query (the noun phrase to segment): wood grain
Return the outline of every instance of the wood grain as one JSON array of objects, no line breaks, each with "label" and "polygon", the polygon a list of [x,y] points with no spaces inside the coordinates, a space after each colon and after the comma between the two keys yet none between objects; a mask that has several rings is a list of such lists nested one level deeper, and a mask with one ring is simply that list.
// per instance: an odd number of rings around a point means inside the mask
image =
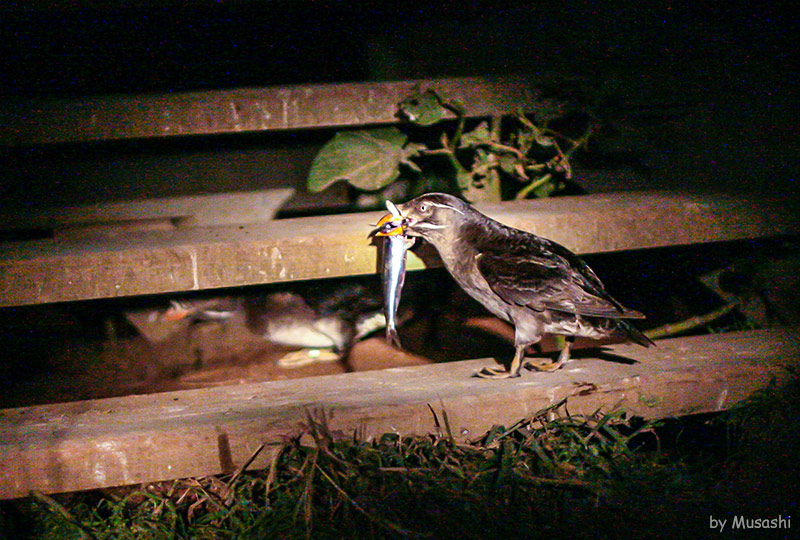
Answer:
[{"label": "wood grain", "polygon": [[[795,329],[763,330],[662,340],[649,349],[631,345],[607,346],[599,356],[571,361],[563,370],[553,373],[524,372],[520,379],[494,381],[474,378],[470,374],[493,361],[484,359],[310,378],[1,410],[0,419],[0,498],[24,497],[31,489],[59,492],[220,473],[247,460],[262,442],[274,451],[288,436],[300,434],[309,414],[347,437],[357,432],[366,440],[391,431],[403,435],[431,433],[435,430],[428,404],[437,411],[446,410],[454,436],[460,440],[476,439],[494,424],[510,425],[568,396],[571,414],[623,409],[632,415],[653,418],[723,410],[788,372],[781,365],[797,365],[800,351]],[[251,467],[265,467],[272,452],[263,452]]]},{"label": "wood grain", "polygon": [[[166,231],[132,231],[118,236],[94,235],[8,243],[0,251],[0,306],[5,306],[187,291],[373,273],[377,267],[376,249],[367,236],[382,213],[366,213],[291,219],[241,225],[199,227]],[[478,207],[501,222],[551,238],[578,253],[593,253],[755,238],[798,233],[798,213],[787,202],[721,195],[695,195],[660,192],[628,192],[503,203]],[[408,262],[411,270],[426,266],[413,254]],[[437,265],[436,258],[425,261],[429,265]]]},{"label": "wood grain", "polygon": [[542,112],[548,107],[530,81],[519,77],[495,78],[456,78],[427,80],[264,87],[148,95],[124,95],[75,100],[47,100],[7,102],[0,109],[0,144],[19,146],[35,144],[153,138],[309,128],[360,126],[375,124],[397,123],[398,104],[419,89],[433,88],[442,95],[467,105],[467,116],[488,116],[519,111]]},{"label": "wood grain", "polygon": [[244,192],[235,192],[101,203],[83,206],[27,209],[23,216],[18,212],[8,213],[0,209],[0,230],[46,228],[53,229],[55,234],[74,234],[82,228],[103,229],[108,236],[112,236],[116,228],[128,233],[136,224],[151,221],[164,221],[172,224],[171,228],[206,226],[237,225],[268,221],[274,218],[280,208],[294,193],[293,188],[283,188]]}]

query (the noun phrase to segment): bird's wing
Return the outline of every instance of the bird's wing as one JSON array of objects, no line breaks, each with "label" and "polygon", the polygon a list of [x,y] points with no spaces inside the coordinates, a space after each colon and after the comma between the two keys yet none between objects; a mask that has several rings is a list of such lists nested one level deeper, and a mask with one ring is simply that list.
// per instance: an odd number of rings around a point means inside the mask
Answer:
[{"label": "bird's wing", "polygon": [[477,268],[494,292],[508,303],[527,306],[538,311],[549,309],[587,316],[614,318],[643,318],[640,313],[624,308],[579,272],[566,266],[556,258],[527,255],[523,256],[501,253],[490,253],[484,252],[477,256]]}]

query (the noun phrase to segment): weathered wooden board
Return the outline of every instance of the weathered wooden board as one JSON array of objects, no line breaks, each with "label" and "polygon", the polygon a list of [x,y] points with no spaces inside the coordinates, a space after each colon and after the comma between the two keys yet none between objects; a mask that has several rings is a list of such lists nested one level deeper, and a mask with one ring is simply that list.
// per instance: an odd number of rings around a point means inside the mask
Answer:
[{"label": "weathered wooden board", "polygon": [[[24,497],[33,489],[52,493],[226,472],[246,461],[261,443],[274,450],[286,437],[301,433],[308,414],[325,419],[332,430],[369,438],[385,433],[420,434],[435,431],[428,404],[438,411],[446,409],[453,433],[460,441],[478,437],[495,424],[509,425],[568,396],[570,413],[591,413],[601,407],[607,411],[623,409],[632,415],[654,418],[722,410],[787,372],[779,366],[789,364],[797,366],[800,349],[795,329],[753,331],[664,340],[648,350],[631,344],[607,347],[605,359],[591,358],[572,361],[557,373],[524,372],[520,379],[496,381],[472,378],[470,374],[493,361],[487,359],[282,381],[4,410],[0,412],[0,498]],[[255,469],[266,465],[272,452],[267,449],[252,465]]]},{"label": "weathered wooden board", "polygon": [[173,228],[205,226],[236,225],[267,221],[273,219],[282,205],[295,191],[291,188],[283,188],[244,192],[235,192],[152,199],[113,202],[74,207],[29,209],[22,215],[18,212],[8,213],[0,209],[0,230],[47,228],[53,228],[56,234],[73,232],[83,228],[102,229],[108,233],[113,233],[115,227],[122,229],[126,223],[153,220],[162,220],[173,223]]},{"label": "weathered wooden board", "polygon": [[[111,237],[105,235],[50,239],[5,244],[0,251],[0,306],[4,306],[185,291],[371,273],[376,271],[376,249],[367,237],[381,213],[364,213],[273,221],[255,224],[166,231],[136,231]],[[719,195],[695,195],[655,192],[630,192],[512,202],[480,206],[483,211],[502,222],[552,239],[581,254],[763,237],[799,232],[797,212],[786,203]],[[423,268],[423,263],[412,255],[408,268]]]},{"label": "weathered wooden board", "polygon": [[443,95],[466,104],[468,116],[485,116],[522,110],[534,112],[546,106],[529,80],[517,77],[492,78],[469,78],[269,87],[149,95],[111,96],[80,100],[27,101],[7,103],[0,108],[0,144],[15,145],[197,135],[327,127],[342,127],[397,122],[398,103],[419,89],[434,88]]}]

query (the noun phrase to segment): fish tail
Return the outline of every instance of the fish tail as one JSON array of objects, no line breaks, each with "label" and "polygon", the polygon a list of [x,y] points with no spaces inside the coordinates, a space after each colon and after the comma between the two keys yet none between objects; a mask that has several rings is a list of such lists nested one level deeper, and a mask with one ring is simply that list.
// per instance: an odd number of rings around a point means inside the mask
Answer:
[{"label": "fish tail", "polygon": [[386,331],[386,338],[390,345],[397,347],[398,349],[402,349],[402,344],[401,346],[399,335],[396,328],[387,326]]}]

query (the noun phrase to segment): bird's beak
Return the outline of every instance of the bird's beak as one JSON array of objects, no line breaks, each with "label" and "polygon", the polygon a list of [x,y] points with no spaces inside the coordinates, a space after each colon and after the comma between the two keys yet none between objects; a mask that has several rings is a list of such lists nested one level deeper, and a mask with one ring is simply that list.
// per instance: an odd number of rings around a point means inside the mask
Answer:
[{"label": "bird's beak", "polygon": [[170,301],[170,306],[162,315],[163,319],[168,321],[173,322],[179,321],[184,319],[190,315],[191,311],[190,309],[179,302],[174,300]]},{"label": "bird's beak", "polygon": [[374,236],[394,236],[404,234],[407,226],[406,220],[400,212],[396,205],[387,200],[386,205],[390,213],[382,217],[376,225],[378,229]]}]

